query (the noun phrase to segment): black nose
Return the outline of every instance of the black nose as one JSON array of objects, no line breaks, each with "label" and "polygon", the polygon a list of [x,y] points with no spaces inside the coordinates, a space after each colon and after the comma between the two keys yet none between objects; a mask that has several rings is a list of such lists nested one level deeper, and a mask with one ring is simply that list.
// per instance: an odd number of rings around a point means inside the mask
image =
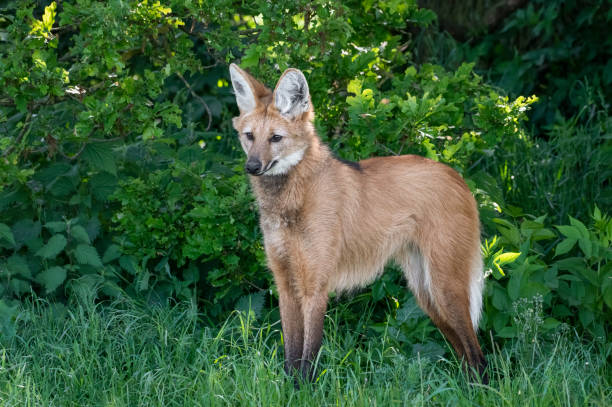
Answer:
[{"label": "black nose", "polygon": [[245,167],[247,172],[250,174],[255,174],[259,173],[262,167],[262,164],[260,160],[256,158],[251,157],[248,160]]}]

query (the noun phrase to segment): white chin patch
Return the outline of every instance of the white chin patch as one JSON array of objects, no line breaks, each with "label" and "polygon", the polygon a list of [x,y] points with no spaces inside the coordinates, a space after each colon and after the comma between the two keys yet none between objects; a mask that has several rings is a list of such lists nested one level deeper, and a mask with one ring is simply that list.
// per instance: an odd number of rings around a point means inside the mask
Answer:
[{"label": "white chin patch", "polygon": [[288,156],[278,159],[278,161],[270,170],[265,173],[265,175],[280,175],[287,174],[290,169],[299,163],[302,159],[304,155],[305,149],[302,149],[288,155]]}]

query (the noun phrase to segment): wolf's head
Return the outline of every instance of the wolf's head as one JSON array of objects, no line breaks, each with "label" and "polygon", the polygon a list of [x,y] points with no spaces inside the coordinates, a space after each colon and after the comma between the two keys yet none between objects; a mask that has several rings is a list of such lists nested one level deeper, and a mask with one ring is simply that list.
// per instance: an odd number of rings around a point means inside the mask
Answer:
[{"label": "wolf's head", "polygon": [[235,64],[230,64],[231,80],[241,115],[233,119],[233,126],[238,132],[242,147],[247,154],[246,171],[253,176],[286,174],[301,161],[315,134],[312,122],[314,116],[307,82],[302,72],[296,69],[287,69],[280,78],[274,90],[269,89]]}]

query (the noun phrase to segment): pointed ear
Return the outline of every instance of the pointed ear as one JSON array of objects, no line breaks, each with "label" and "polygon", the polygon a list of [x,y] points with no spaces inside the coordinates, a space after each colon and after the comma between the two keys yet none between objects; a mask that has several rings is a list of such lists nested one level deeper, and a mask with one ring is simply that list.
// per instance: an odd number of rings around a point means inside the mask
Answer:
[{"label": "pointed ear", "polygon": [[280,114],[290,119],[295,119],[310,109],[310,97],[308,84],[305,77],[301,71],[296,69],[290,68],[285,71],[279,80],[274,91],[274,104]]},{"label": "pointed ear", "polygon": [[255,109],[257,102],[255,91],[255,85],[250,82],[254,79],[248,74],[236,65],[237,64],[232,63],[229,68],[232,84],[235,93],[237,105],[242,115],[250,112]]}]

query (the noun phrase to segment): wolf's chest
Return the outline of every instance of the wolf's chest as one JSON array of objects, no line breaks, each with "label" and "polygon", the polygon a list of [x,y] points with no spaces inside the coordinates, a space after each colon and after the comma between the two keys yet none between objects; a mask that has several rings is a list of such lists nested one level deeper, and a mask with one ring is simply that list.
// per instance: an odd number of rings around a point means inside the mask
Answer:
[{"label": "wolf's chest", "polygon": [[294,222],[294,220],[286,216],[279,214],[262,214],[260,221],[263,234],[266,251],[269,256],[273,256],[283,258],[287,256],[290,250],[290,246],[292,237],[292,228],[291,226]]}]

